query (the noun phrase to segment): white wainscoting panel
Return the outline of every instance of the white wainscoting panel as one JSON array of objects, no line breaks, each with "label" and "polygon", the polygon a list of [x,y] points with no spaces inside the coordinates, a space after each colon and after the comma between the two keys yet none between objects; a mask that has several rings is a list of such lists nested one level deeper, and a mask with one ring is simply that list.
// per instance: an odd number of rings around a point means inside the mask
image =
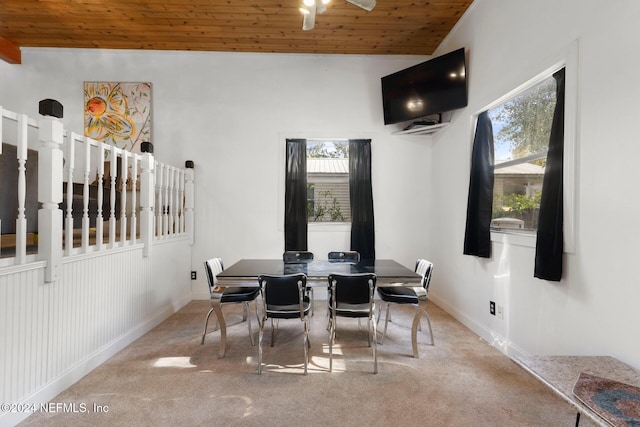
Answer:
[{"label": "white wainscoting panel", "polygon": [[[130,343],[151,329],[191,300],[189,273],[190,267],[190,252],[189,239],[185,237],[154,243],[153,257],[142,257],[143,245],[127,247],[92,255],[88,254],[65,258],[59,280],[45,284],[43,263],[34,263],[34,269],[25,268],[9,273],[0,273],[0,403],[45,403]],[[0,425],[15,425],[26,417],[28,413],[0,413]]]}]

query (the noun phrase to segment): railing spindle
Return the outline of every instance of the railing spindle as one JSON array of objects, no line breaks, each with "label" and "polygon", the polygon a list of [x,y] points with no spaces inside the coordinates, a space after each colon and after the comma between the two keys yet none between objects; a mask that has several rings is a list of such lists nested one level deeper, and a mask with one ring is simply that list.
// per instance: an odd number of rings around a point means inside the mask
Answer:
[{"label": "railing spindle", "polygon": [[130,227],[131,231],[131,243],[135,244],[137,240],[137,185],[138,165],[139,157],[136,153],[132,157],[132,170],[131,183],[132,181],[131,204],[132,207],[131,212],[131,223]]},{"label": "railing spindle", "polygon": [[117,160],[116,146],[110,146],[111,153],[110,170],[110,205],[109,228],[109,244],[111,248],[115,247],[116,237],[116,214],[115,210],[116,188]]},{"label": "railing spindle", "polygon": [[104,224],[103,212],[104,194],[104,170],[105,146],[103,142],[98,142],[98,157],[97,164],[98,168],[97,173],[97,204],[96,227],[96,246],[98,251],[102,250],[103,244],[104,232],[103,228]]},{"label": "railing spindle", "polygon": [[90,160],[90,149],[91,147],[89,137],[83,137],[84,147],[84,160],[83,183],[83,206],[81,238],[81,244],[83,252],[87,253],[89,244],[89,229],[90,224],[89,211],[90,185],[89,179],[91,163]]},{"label": "railing spindle", "polygon": [[28,149],[27,143],[28,121],[28,117],[21,113],[18,117],[17,148],[18,174],[18,213],[16,221],[16,264],[24,264],[26,261],[26,238],[27,222],[25,214],[26,186],[26,165]]},{"label": "railing spindle", "polygon": [[71,255],[73,247],[73,231],[74,227],[73,218],[73,175],[75,167],[75,143],[77,134],[69,131],[67,139],[67,172],[66,207],[65,230],[65,240],[64,238],[65,255]]},{"label": "railing spindle", "polygon": [[128,163],[128,158],[127,153],[123,151],[121,154],[121,160],[120,183],[121,187],[120,192],[120,245],[124,246],[127,239],[126,233],[127,229],[127,218],[126,214],[127,196]]}]

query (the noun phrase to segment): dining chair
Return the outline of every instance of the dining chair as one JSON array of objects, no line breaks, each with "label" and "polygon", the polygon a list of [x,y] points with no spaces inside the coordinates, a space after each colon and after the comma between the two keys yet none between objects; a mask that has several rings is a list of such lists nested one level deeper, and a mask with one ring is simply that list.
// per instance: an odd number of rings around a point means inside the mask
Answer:
[{"label": "dining chair", "polygon": [[332,372],[333,346],[336,336],[336,326],[337,317],[364,318],[368,318],[368,344],[373,350],[373,356],[374,366],[373,373],[377,374],[377,352],[376,325],[374,313],[374,293],[377,276],[372,273],[363,273],[359,274],[332,274],[328,276],[329,310],[329,350],[330,356],[329,371]]},{"label": "dining chair", "polygon": [[304,330],[304,374],[307,375],[309,341],[308,332],[309,334],[308,316],[310,309],[309,298],[306,293],[307,276],[302,273],[285,275],[260,275],[258,279],[263,305],[262,316],[260,320],[259,341],[258,374],[262,373],[263,342],[264,327],[267,319],[271,319],[272,334],[271,339],[271,346],[274,347],[276,327],[273,320],[298,318],[302,321]]},{"label": "dining chair", "polygon": [[[255,345],[251,327],[251,321],[248,315],[249,303],[256,300],[260,292],[258,287],[226,287],[221,297],[219,291],[215,289],[217,282],[216,276],[224,270],[222,258],[212,258],[204,262],[211,302],[211,307],[207,314],[201,341],[201,345],[204,344],[208,324],[210,316],[214,310],[214,304],[218,304],[222,305],[232,303],[241,303],[244,305],[243,310],[243,321],[247,321],[248,328],[251,345]],[[259,321],[257,310],[257,302],[256,305],[256,316]]]},{"label": "dining chair", "polygon": [[360,262],[360,256],[359,252],[355,251],[333,251],[329,252],[327,257],[329,261],[337,262],[341,261],[346,262]]},{"label": "dining chair", "polygon": [[[388,322],[391,320],[390,308],[391,304],[407,304],[418,305],[418,298],[414,291],[409,287],[398,286],[396,287],[381,287],[377,288],[378,295],[383,302],[386,302],[386,309],[385,324],[380,343],[382,344],[387,331]],[[428,294],[429,287],[433,270],[433,264],[429,261],[425,259],[418,259],[416,263],[415,272],[422,276],[421,285]],[[430,318],[425,308],[424,313],[427,320],[431,342],[430,345],[434,345],[434,341]]]},{"label": "dining chair", "polygon": [[286,263],[299,263],[312,261],[314,258],[314,253],[307,251],[285,251],[283,254],[283,261]]},{"label": "dining chair", "polygon": [[[313,261],[314,257],[314,253],[307,251],[285,251],[283,254],[283,262],[286,264],[293,264],[304,263]],[[311,306],[311,315],[315,314],[314,313],[314,296],[312,287],[306,287],[307,296],[309,297]]]}]

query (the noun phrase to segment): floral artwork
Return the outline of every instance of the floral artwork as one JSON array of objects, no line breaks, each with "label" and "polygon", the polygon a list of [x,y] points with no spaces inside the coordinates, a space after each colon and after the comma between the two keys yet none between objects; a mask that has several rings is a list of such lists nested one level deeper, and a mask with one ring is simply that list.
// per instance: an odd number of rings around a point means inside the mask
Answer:
[{"label": "floral artwork", "polygon": [[84,82],[84,95],[85,107],[84,116],[85,136],[101,141],[132,152],[140,152],[140,146],[143,141],[151,142],[151,83],[96,82]]}]

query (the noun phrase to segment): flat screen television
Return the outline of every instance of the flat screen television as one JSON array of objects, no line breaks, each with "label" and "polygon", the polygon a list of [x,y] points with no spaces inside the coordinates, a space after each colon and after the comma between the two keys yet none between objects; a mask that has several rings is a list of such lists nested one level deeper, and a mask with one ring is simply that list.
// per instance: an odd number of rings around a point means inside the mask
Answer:
[{"label": "flat screen television", "polygon": [[430,115],[438,114],[467,106],[467,89],[465,56],[464,47],[454,51],[381,78],[384,119],[385,125],[423,118]]}]

